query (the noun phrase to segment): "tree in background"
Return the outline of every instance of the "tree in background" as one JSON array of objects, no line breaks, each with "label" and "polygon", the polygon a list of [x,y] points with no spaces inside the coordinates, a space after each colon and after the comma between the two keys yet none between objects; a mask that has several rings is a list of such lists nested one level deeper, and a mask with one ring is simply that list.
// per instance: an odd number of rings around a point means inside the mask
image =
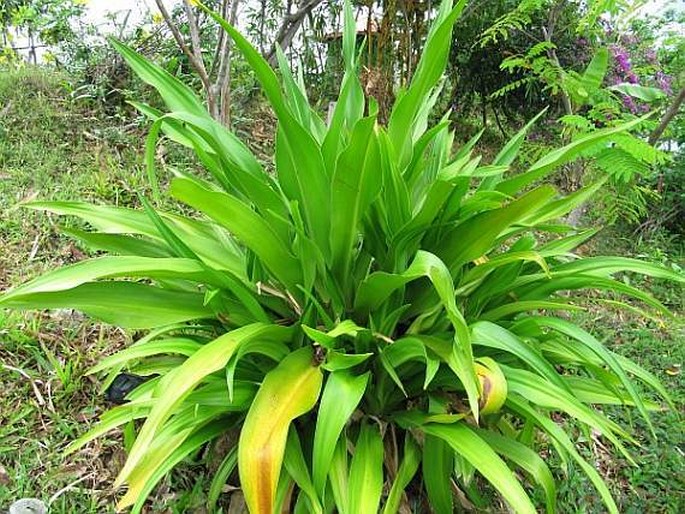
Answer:
[{"label": "tree in background", "polygon": [[[230,120],[230,95],[231,43],[223,31],[219,31],[213,38],[214,47],[213,56],[209,65],[205,61],[200,29],[202,22],[201,14],[195,10],[188,0],[183,0],[182,7],[185,17],[185,24],[187,35],[183,33],[179,21],[173,17],[166,8],[163,0],[155,0],[157,5],[176,42],[200,80],[205,93],[209,112],[213,118],[224,124],[228,124]],[[212,7],[231,23],[235,25],[240,0],[221,0]]]},{"label": "tree in background", "polygon": [[[205,93],[209,111],[213,118],[226,125],[230,123],[231,43],[223,31],[218,31],[214,28],[205,26],[205,22],[208,18],[201,9],[194,7],[189,0],[183,0],[182,5],[184,20],[180,20],[168,11],[163,0],[155,0],[158,8],[176,43],[187,59],[194,72],[198,75]],[[276,36],[266,55],[270,64],[275,66],[277,49],[287,50],[307,17],[324,0],[304,0],[296,4],[288,1]],[[241,0],[219,0],[205,3],[233,25],[236,23]],[[260,36],[262,40],[261,49],[265,50],[263,43],[266,19],[266,0],[262,0],[259,5],[263,15]],[[203,42],[203,34],[212,33],[210,48],[207,48],[207,37]]]},{"label": "tree in background", "polygon": [[[655,17],[631,16],[639,2],[552,0],[485,0],[467,3],[456,29],[441,94],[432,99],[459,119],[460,138],[468,138],[480,128],[496,127],[489,137],[506,136],[549,105],[547,119],[532,135],[533,141],[525,147],[533,160],[563,139],[566,143],[603,127],[615,125],[655,109],[663,114],[644,121],[636,135],[621,137],[614,152],[601,147],[590,148],[578,162],[569,166],[559,179],[565,191],[582,189],[586,172],[608,174],[619,195],[612,189],[609,197],[621,198],[604,211],[611,222],[622,212],[635,222],[648,213],[649,198],[663,189],[662,179],[648,188],[643,184],[667,156],[653,146],[665,146],[679,130],[678,116],[683,100],[682,34],[668,33],[668,26],[683,22],[676,13],[661,13]],[[127,43],[161,64],[167,70],[203,90],[211,116],[228,126],[232,102],[251,107],[236,110],[250,119],[261,96],[242,58],[232,59],[230,41],[209,22],[206,14],[186,0],[172,8],[161,0],[157,0],[164,23],[127,28],[120,33]],[[207,5],[234,23],[244,24],[248,37],[273,66],[277,58],[276,47],[282,47],[286,61],[298,70],[311,98],[324,112],[342,78],[340,3],[332,0],[208,0]],[[354,2],[361,81],[366,94],[378,104],[380,122],[387,122],[387,109],[414,75],[419,51],[428,35],[428,23],[435,15],[435,2],[395,0],[366,0]],[[81,40],[70,43],[57,59],[86,62],[82,81],[108,112],[124,104],[125,90],[142,88],[105,44],[101,52]],[[3,3],[0,16],[6,28],[12,19],[21,20],[24,26],[43,27],[47,41],[69,40],[63,21],[81,4],[78,0],[13,0]]]},{"label": "tree in background", "polygon": [[[16,55],[17,50],[28,50],[28,60],[37,65],[36,48],[43,45],[54,45],[73,37],[74,33],[73,20],[83,14],[85,1],[81,0],[3,0],[0,4],[0,35],[4,49],[3,53],[6,58]],[[24,34],[27,39],[26,45],[17,47],[15,43],[17,34]]]}]

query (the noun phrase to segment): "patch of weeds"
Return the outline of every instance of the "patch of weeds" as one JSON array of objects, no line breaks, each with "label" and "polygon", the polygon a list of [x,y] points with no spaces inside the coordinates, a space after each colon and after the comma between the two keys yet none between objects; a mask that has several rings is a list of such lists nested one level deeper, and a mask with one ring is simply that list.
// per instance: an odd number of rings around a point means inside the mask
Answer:
[{"label": "patch of weeds", "polygon": [[[89,111],[69,97],[64,85],[66,78],[55,71],[26,67],[0,72],[0,110],[4,111],[0,119],[0,249],[0,290],[25,280],[45,269],[81,259],[83,250],[61,234],[55,221],[49,214],[16,208],[25,200],[75,200],[129,206],[138,206],[138,195],[150,193],[143,161],[146,128],[142,122],[128,120],[126,124],[120,119]],[[194,164],[181,152],[175,150],[164,157],[181,169]]]},{"label": "patch of weeds", "polygon": [[69,441],[82,431],[86,413],[94,415],[103,410],[103,401],[96,384],[83,374],[99,358],[105,346],[121,336],[90,324],[66,312],[50,315],[31,315],[7,314],[0,312],[0,387],[4,393],[0,396],[0,463],[7,472],[8,484],[0,489],[0,510],[4,510],[15,500],[22,497],[37,497],[52,504],[51,512],[104,512],[111,501],[109,489],[103,485],[112,477],[106,466],[108,461],[105,442],[97,455],[64,458],[63,451]]}]

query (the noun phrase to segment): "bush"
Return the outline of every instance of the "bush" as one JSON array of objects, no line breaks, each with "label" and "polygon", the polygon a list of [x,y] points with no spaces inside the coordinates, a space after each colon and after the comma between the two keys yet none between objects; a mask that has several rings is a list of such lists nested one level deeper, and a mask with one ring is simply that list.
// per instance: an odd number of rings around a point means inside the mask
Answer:
[{"label": "bush", "polygon": [[664,229],[678,242],[682,244],[685,242],[685,153],[680,153],[675,156],[674,161],[665,166],[660,174],[655,174],[647,184],[658,193],[658,202],[652,202],[650,206],[650,214],[642,224],[640,228],[649,233]]},{"label": "bush", "polygon": [[0,305],[22,309],[72,307],[120,327],[151,330],[132,346],[102,361],[92,373],[109,370],[108,383],[124,369],[148,379],[128,395],[128,402],[109,411],[92,431],[72,444],[71,452],[113,428],[144,418],[115,485],[129,484],[119,506],[140,512],[153,486],[180,461],[225,433],[240,435],[216,473],[209,495],[212,504],[237,464],[247,506],[254,513],[280,512],[283,505],[293,503],[297,512],[391,512],[427,501],[436,512],[452,513],[456,496],[481,503],[476,470],[516,512],[537,512],[524,486],[539,485],[546,511],[555,511],[555,484],[548,466],[535,450],[545,441],[585,472],[612,513],[618,510],[601,476],[580,454],[560,420],[568,418],[612,443],[625,456],[632,435],[603,415],[595,405],[634,405],[647,422],[655,404],[639,394],[630,374],[668,401],[668,394],[653,375],[604,347],[594,336],[567,320],[563,312],[582,309],[582,290],[591,288],[626,294],[667,315],[659,301],[613,276],[627,271],[684,282],[682,274],[628,258],[579,258],[571,252],[594,234],[555,223],[597,189],[596,184],[562,199],[550,185],[530,186],[588,147],[630,128],[632,124],[596,131],[542,157],[520,175],[505,175],[525,138],[527,127],[512,138],[488,166],[472,155],[477,136],[454,154],[447,119],[428,129],[429,116],[447,60],[452,27],[465,2],[443,1],[412,84],[398,95],[386,129],[376,122],[376,105],[365,99],[357,74],[354,19],[348,2],[343,47],[346,70],[335,110],[328,125],[309,106],[304,89],[281,58],[281,80],[241,35],[217,17],[254,70],[279,120],[273,177],[230,131],[213,121],[191,89],[121,44],[113,43],[138,75],[157,89],[171,112],[165,114],[141,104],[137,108],[154,120],[147,145],[148,172],[155,185],[154,146],[160,133],[196,152],[212,180],[178,171],[170,186],[170,196],[203,215],[199,218],[162,211],[159,190],[141,211],[75,202],[32,202],[26,207],[83,218],[96,230],[73,233],[86,244],[112,254],[59,269],[4,294]]}]

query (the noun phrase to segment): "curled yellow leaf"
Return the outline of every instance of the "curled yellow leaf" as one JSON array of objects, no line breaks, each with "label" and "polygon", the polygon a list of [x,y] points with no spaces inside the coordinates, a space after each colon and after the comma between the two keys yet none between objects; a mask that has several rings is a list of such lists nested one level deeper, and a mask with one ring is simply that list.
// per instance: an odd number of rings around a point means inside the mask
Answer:
[{"label": "curled yellow leaf", "polygon": [[481,414],[490,414],[498,412],[506,401],[508,390],[506,379],[500,367],[493,359],[486,357],[482,357],[475,362],[475,367],[476,373],[479,379],[482,391],[480,401]]}]

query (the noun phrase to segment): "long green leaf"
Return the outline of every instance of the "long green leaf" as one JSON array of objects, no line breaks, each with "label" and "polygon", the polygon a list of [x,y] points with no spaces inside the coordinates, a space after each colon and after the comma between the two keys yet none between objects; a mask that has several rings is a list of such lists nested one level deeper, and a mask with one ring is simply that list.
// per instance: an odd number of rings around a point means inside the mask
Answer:
[{"label": "long green leaf", "polygon": [[287,341],[292,331],[288,328],[260,323],[254,323],[224,334],[206,345],[196,352],[174,371],[163,378],[156,390],[157,400],[145,423],[141,429],[125,464],[116,480],[117,485],[121,485],[144,458],[151,442],[164,422],[172,415],[173,411],[192,391],[194,387],[208,375],[222,369],[241,344],[256,338],[263,338],[280,341]]},{"label": "long green leaf", "polygon": [[646,408],[639,393],[621,365],[611,352],[604,347],[596,338],[576,325],[566,320],[546,317],[534,317],[533,322],[541,326],[550,328],[571,338],[575,339],[592,350],[609,368],[619,379],[621,383],[645,420],[656,439],[656,434],[652,423]]},{"label": "long green leaf", "polygon": [[443,424],[427,424],[420,427],[423,432],[443,440],[456,452],[464,458],[480,472],[496,489],[517,513],[526,514],[535,514],[536,510],[527,494],[511,471],[490,446],[473,431],[461,422],[449,425]]},{"label": "long green leaf", "polygon": [[593,466],[583,459],[577,451],[573,443],[562,429],[550,419],[536,411],[521,398],[511,394],[507,399],[507,405],[522,416],[529,419],[541,428],[565,451],[575,460],[586,474],[599,493],[611,514],[618,514],[619,511],[607,486]]},{"label": "long green leaf", "polygon": [[379,510],[383,484],[383,457],[384,453],[382,439],[378,427],[374,424],[362,423],[350,468],[349,485],[349,512],[360,514],[377,514]]},{"label": "long green leaf", "polygon": [[452,39],[451,35],[454,23],[461,13],[465,5],[465,0],[460,0],[456,6],[452,9],[452,0],[443,0],[438,17],[431,29],[410,87],[394,105],[388,125],[388,132],[394,146],[399,155],[402,170],[408,163],[411,157],[411,140],[413,132],[412,126],[419,111],[425,102],[431,90],[435,86],[445,70],[447,62]]},{"label": "long green leaf", "polygon": [[473,342],[474,345],[481,345],[508,352],[514,355],[547,380],[552,383],[569,392],[568,387],[559,374],[549,362],[535,348],[521,340],[511,332],[500,326],[490,322],[482,321],[471,326]]},{"label": "long green leaf", "polygon": [[[124,208],[89,204],[84,202],[59,202],[31,202],[23,205],[23,207],[50,212],[61,215],[76,216],[84,220],[99,231],[106,234],[135,234],[150,237],[157,241],[165,241],[145,212]],[[238,276],[245,276],[245,258],[224,230],[206,223],[167,213],[159,213],[162,218],[167,221],[181,239],[206,263],[217,269],[226,269]]]},{"label": "long green leaf", "polygon": [[502,366],[511,392],[516,393],[533,403],[542,407],[565,412],[582,422],[594,428],[611,441],[618,450],[632,463],[634,462],[616,434],[630,440],[632,438],[617,425],[601,414],[594,411],[583,404],[573,395],[543,380],[539,376],[524,370]]},{"label": "long green leaf", "polygon": [[359,236],[360,223],[371,203],[375,200],[381,189],[382,177],[378,171],[380,158],[378,146],[374,132],[375,118],[371,117],[362,120],[354,127],[348,147],[343,151],[338,159],[333,177],[332,188],[331,224],[330,243],[332,259],[331,266],[339,280],[348,280],[351,262]]},{"label": "long green leaf", "polygon": [[233,40],[249,64],[263,88],[280,122],[277,137],[276,165],[280,184],[288,199],[297,201],[304,214],[304,218],[311,232],[311,236],[318,244],[324,255],[328,255],[327,241],[329,236],[330,204],[326,200],[330,194],[330,185],[327,179],[323,157],[319,145],[309,132],[294,118],[286,103],[276,75],[267,62],[261,55],[237,30],[216,14],[208,10],[209,14],[217,21]]},{"label": "long green leaf", "polygon": [[357,407],[366,389],[370,376],[369,372],[359,376],[355,376],[345,370],[329,374],[321,400],[317,417],[313,446],[313,478],[315,487],[319,495],[323,496],[329,471],[338,439],[353,412]]},{"label": "long green leaf", "polygon": [[426,435],[424,440],[422,460],[422,476],[424,484],[432,510],[437,514],[451,514],[454,510],[451,476],[453,471],[454,461],[454,452],[445,440],[436,436]]},{"label": "long green leaf", "polygon": [[284,467],[301,490],[305,493],[309,502],[309,512],[317,514],[322,514],[323,512],[321,504],[310,475],[304,456],[297,430],[291,425],[288,435],[284,457]]},{"label": "long green leaf", "polygon": [[421,459],[421,455],[420,450],[412,435],[408,433],[405,436],[403,457],[396,476],[389,493],[383,510],[383,514],[396,514],[399,510],[402,497],[406,488],[417,472]]},{"label": "long green leaf", "polygon": [[302,279],[302,269],[300,264],[270,226],[256,213],[243,203],[231,196],[224,193],[203,189],[196,184],[186,179],[177,178],[172,182],[171,191],[176,198],[206,214],[229,230],[239,240],[254,252],[284,285],[294,292]]},{"label": "long green leaf", "polygon": [[581,154],[584,150],[601,142],[609,141],[615,135],[631,129],[644,122],[644,118],[639,118],[614,127],[602,129],[580,137],[571,143],[561,148],[548,153],[529,168],[526,172],[501,182],[496,187],[498,191],[511,195],[516,193],[532,182],[542,178],[560,166]]},{"label": "long green leaf", "polygon": [[502,208],[484,212],[470,218],[450,231],[446,232],[435,253],[447,264],[453,274],[464,264],[480,257],[491,250],[496,239],[509,227],[519,220],[542,207],[555,194],[555,190],[550,186],[543,186],[529,192]]},{"label": "long green leaf", "polygon": [[160,279],[183,279],[202,283],[218,285],[216,276],[212,276],[201,264],[194,260],[178,258],[153,258],[128,256],[114,257],[105,256],[81,262],[54,270],[18,287],[11,290],[0,297],[0,304],[40,293],[65,291],[99,279],[123,277],[133,278],[144,277]]},{"label": "long green leaf", "polygon": [[207,115],[206,110],[201,101],[190,88],[162,68],[151,63],[125,45],[113,38],[108,40],[142,80],[156,88],[170,109],[176,111],[184,111],[200,115]]},{"label": "long green leaf", "polygon": [[544,461],[535,451],[515,440],[497,433],[491,430],[478,429],[476,433],[482,439],[489,445],[499,454],[510,460],[520,467],[532,476],[535,481],[542,487],[545,493],[546,503],[546,509],[548,513],[552,513],[556,511],[556,488],[553,475]]},{"label": "long green leaf", "polygon": [[198,319],[214,317],[214,313],[204,303],[204,298],[202,294],[172,291],[152,286],[129,282],[91,282],[66,290],[25,294],[2,302],[2,306],[22,310],[51,309],[76,309],[108,323],[128,328],[138,329],[149,328]]},{"label": "long green leaf", "polygon": [[607,48],[598,48],[595,53],[583,74],[581,79],[583,87],[587,94],[592,94],[601,87],[608,69],[609,57],[609,52]]}]

